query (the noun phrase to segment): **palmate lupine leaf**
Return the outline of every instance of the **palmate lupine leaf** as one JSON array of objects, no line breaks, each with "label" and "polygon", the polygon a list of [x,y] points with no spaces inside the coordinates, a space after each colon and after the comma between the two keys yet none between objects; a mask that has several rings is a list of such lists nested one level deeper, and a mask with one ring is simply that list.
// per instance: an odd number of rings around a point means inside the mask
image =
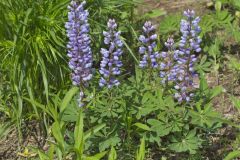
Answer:
[{"label": "palmate lupine leaf", "polygon": [[214,111],[214,110],[211,104],[206,104],[204,107],[204,109],[201,109],[201,105],[199,102],[196,107],[196,111],[192,110],[190,110],[190,115],[192,118],[191,123],[197,125],[198,125],[204,128],[210,128],[214,127],[218,124],[218,120],[214,120],[214,118],[212,117],[219,118],[220,118],[220,114],[218,112]]},{"label": "palmate lupine leaf", "polygon": [[[148,119],[147,122],[151,127],[150,128],[152,132],[156,132],[158,136],[162,137],[168,135],[170,133],[181,131],[182,128],[184,124],[182,123],[182,119],[180,118],[173,117],[169,118],[167,114],[166,116],[166,113],[163,113],[158,116],[163,118],[160,119],[162,120],[152,119]],[[170,119],[172,120],[169,120]]]},{"label": "palmate lupine leaf", "polygon": [[106,140],[100,143],[99,144],[99,150],[102,151],[103,151],[112,146],[114,147],[120,143],[121,141],[121,139],[117,136],[114,136],[110,137]]},{"label": "palmate lupine leaf", "polygon": [[181,16],[177,15],[171,15],[167,16],[160,22],[159,31],[162,34],[171,34],[178,31],[179,30],[179,26],[181,18]]},{"label": "palmate lupine leaf", "polygon": [[176,139],[174,136],[171,141],[172,142],[169,146],[168,145],[169,149],[173,150],[177,152],[185,152],[189,151],[191,155],[192,154],[195,154],[197,149],[198,150],[201,146],[201,139],[196,136],[196,132],[197,131],[193,130],[183,136],[181,139]]}]

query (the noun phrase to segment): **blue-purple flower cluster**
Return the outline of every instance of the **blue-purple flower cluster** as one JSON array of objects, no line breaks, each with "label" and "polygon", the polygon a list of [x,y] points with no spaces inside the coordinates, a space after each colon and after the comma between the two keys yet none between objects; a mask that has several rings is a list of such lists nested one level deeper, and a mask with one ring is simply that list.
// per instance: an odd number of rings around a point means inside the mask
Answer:
[{"label": "blue-purple flower cluster", "polygon": [[140,35],[139,39],[142,44],[139,48],[139,53],[142,57],[142,58],[139,64],[140,67],[143,68],[149,67],[150,68],[157,68],[158,66],[158,62],[156,61],[160,58],[160,54],[159,53],[155,51],[155,49],[157,45],[156,41],[157,39],[157,34],[155,33],[156,27],[152,25],[153,24],[149,21],[146,21],[143,27],[143,35]]},{"label": "blue-purple flower cluster", "polygon": [[67,35],[69,39],[69,41],[67,45],[68,50],[68,54],[67,54],[70,59],[69,66],[71,68],[72,72],[72,79],[73,85],[80,86],[88,85],[87,84],[87,83],[92,77],[91,69],[92,67],[92,52],[90,46],[91,41],[88,34],[89,32],[88,16],[89,14],[87,10],[84,10],[84,5],[87,3],[84,1],[80,4],[73,0],[68,7],[69,10],[68,15],[68,21],[65,26],[67,30]]},{"label": "blue-purple flower cluster", "polygon": [[99,82],[100,87],[107,86],[108,88],[112,88],[113,86],[117,86],[121,83],[116,78],[117,75],[120,75],[121,72],[120,67],[123,65],[121,60],[120,59],[121,54],[122,56],[123,50],[122,52],[123,43],[120,37],[121,32],[119,31],[117,31],[117,25],[114,19],[110,19],[108,22],[107,27],[108,27],[108,31],[104,31],[103,34],[105,38],[104,39],[104,43],[109,47],[107,48],[103,48],[101,49],[102,59],[100,66],[100,70],[99,71],[102,76]]},{"label": "blue-purple flower cluster", "polygon": [[193,94],[191,91],[193,88],[193,81],[196,76],[197,78],[197,75],[194,70],[194,64],[197,60],[196,55],[193,53],[202,51],[200,47],[201,39],[198,34],[202,31],[201,30],[199,25],[200,19],[199,17],[195,17],[195,12],[193,11],[188,10],[184,12],[184,17],[185,15],[186,19],[181,20],[181,26],[180,30],[182,34],[181,39],[179,46],[179,50],[178,54],[176,67],[177,71],[177,78],[178,80],[176,86],[175,84],[175,89],[179,91],[175,94],[175,97],[179,102],[184,101],[190,101]]},{"label": "blue-purple flower cluster", "polygon": [[[182,34],[178,49],[175,48],[174,41],[172,37],[169,38],[165,44],[168,51],[160,53],[156,51],[157,42],[157,34],[155,33],[156,29],[154,25],[149,21],[145,22],[143,29],[143,34],[139,38],[142,45],[139,48],[139,53],[141,56],[141,60],[139,66],[142,68],[159,69],[163,84],[170,82],[173,84],[177,92],[174,96],[179,102],[185,101],[189,101],[193,95],[192,91],[193,87],[193,80],[197,75],[194,70],[194,64],[197,60],[195,53],[202,51],[200,46],[201,40],[198,34],[202,31],[199,26],[200,18],[195,16],[195,12],[188,10],[183,13],[186,18],[181,21],[181,26],[180,30]],[[90,45],[91,41],[89,35],[90,28],[88,22],[88,11],[84,9],[85,1],[79,4],[77,1],[72,0],[69,6],[68,21],[65,26],[67,30],[67,34],[69,41],[67,45],[68,51],[68,57],[70,58],[69,65],[72,71],[72,80],[73,84],[82,88],[88,84],[88,82],[92,77],[92,53]],[[104,38],[104,42],[107,47],[105,48],[101,48],[101,52],[102,58],[99,71],[102,77],[100,78],[99,83],[101,87],[105,86],[111,88],[120,84],[119,80],[116,77],[121,74],[122,61],[120,60],[123,53],[122,46],[123,48],[123,43],[120,37],[121,32],[117,30],[118,27],[114,19],[109,19],[107,24],[108,30],[103,32]],[[84,93],[82,89],[80,92],[79,104],[82,105],[82,100],[84,97]]]},{"label": "blue-purple flower cluster", "polygon": [[160,55],[161,60],[159,68],[160,68],[160,76],[162,79],[162,84],[168,84],[168,82],[172,82],[177,80],[177,69],[175,63],[176,60],[178,56],[179,50],[176,50],[174,45],[174,41],[172,37],[168,38],[167,42],[165,42],[165,45],[168,50],[167,52],[161,52]]},{"label": "blue-purple flower cluster", "polygon": [[89,14],[87,10],[83,10],[86,3],[84,0],[80,5],[76,1],[72,0],[69,6],[68,7],[69,10],[68,15],[68,22],[66,22],[65,26],[67,31],[67,35],[69,39],[69,41],[67,45],[68,53],[69,54],[67,54],[70,59],[69,64],[69,66],[72,71],[72,72],[71,76],[73,85],[78,86],[81,88],[78,101],[80,107],[84,106],[84,103],[82,101],[84,97],[83,87],[88,85],[88,81],[92,78],[92,52],[90,46],[91,40],[90,42],[89,31],[88,16]]}]

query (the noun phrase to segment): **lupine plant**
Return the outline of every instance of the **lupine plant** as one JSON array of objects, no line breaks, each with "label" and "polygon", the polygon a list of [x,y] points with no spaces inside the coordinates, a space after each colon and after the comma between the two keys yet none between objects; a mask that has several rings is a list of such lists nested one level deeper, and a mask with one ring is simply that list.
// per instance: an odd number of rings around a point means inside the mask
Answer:
[{"label": "lupine plant", "polygon": [[148,79],[149,83],[154,79],[155,75],[155,71],[158,70],[159,65],[159,61],[160,55],[158,51],[157,50],[157,39],[158,37],[156,33],[156,26],[152,24],[152,22],[147,20],[142,28],[143,32],[142,35],[139,36],[139,40],[141,44],[140,43],[139,51],[138,51],[140,56],[139,67],[146,71],[147,74],[146,75]]},{"label": "lupine plant", "polygon": [[79,97],[79,106],[83,106],[82,100],[84,96],[84,92],[83,89],[88,85],[88,81],[92,78],[92,53],[90,45],[91,42],[88,34],[90,30],[89,28],[88,19],[88,15],[89,15],[88,11],[84,9],[84,5],[87,3],[84,1],[80,4],[78,4],[78,2],[73,0],[69,6],[68,7],[69,11],[68,16],[68,21],[65,26],[67,30],[67,35],[69,39],[69,42],[67,46],[68,50],[68,57],[70,57],[69,67],[72,69],[72,74],[71,76],[73,85],[78,86],[81,88],[80,94]]},{"label": "lupine plant", "polygon": [[177,79],[177,66],[175,64],[176,60],[178,56],[179,50],[176,50],[174,45],[174,41],[172,37],[168,38],[167,42],[165,42],[165,45],[168,50],[166,53],[165,51],[160,53],[161,60],[160,65],[160,76],[162,79],[161,83],[164,85],[166,84],[166,87],[168,87],[168,83],[171,82],[175,82]]},{"label": "lupine plant", "polygon": [[114,19],[110,19],[107,24],[108,30],[103,32],[104,38],[104,44],[108,46],[108,48],[101,48],[102,60],[100,65],[100,69],[99,71],[102,76],[99,82],[99,86],[101,87],[106,86],[109,88],[111,88],[114,86],[118,86],[120,83],[118,79],[115,77],[118,75],[120,75],[122,65],[121,56],[123,53],[122,46],[123,48],[123,43],[120,38],[121,31],[117,31],[117,25]]},{"label": "lupine plant", "polygon": [[159,54],[155,49],[157,45],[156,41],[157,37],[157,36],[156,32],[155,34],[156,26],[152,25],[153,24],[149,21],[146,21],[143,27],[143,35],[140,35],[139,39],[142,44],[139,48],[139,53],[142,57],[141,62],[140,60],[139,66],[142,68],[157,68],[158,66],[157,59],[159,58]]},{"label": "lupine plant", "polygon": [[[175,44],[171,36],[165,44],[167,51],[163,52],[157,51],[157,36],[155,27],[149,20],[144,24],[143,29],[144,34],[139,37],[141,44],[139,48],[139,52],[141,56],[140,67],[136,69],[136,83],[134,78],[130,78],[129,87],[125,84],[119,85],[120,83],[116,76],[121,75],[121,67],[124,65],[120,58],[123,53],[123,43],[120,37],[120,32],[114,19],[109,19],[107,26],[108,30],[103,32],[105,48],[101,48],[100,52],[102,57],[99,70],[101,77],[99,81],[99,86],[108,88],[98,93],[94,93],[95,96],[88,102],[95,106],[85,113],[90,117],[91,126],[97,126],[96,133],[101,129],[100,133],[92,136],[89,141],[92,145],[97,146],[101,153],[98,157],[104,157],[106,153],[105,150],[110,149],[109,157],[115,159],[117,154],[112,147],[123,146],[122,151],[133,155],[131,150],[136,150],[131,145],[134,136],[143,137],[143,140],[150,144],[155,143],[160,147],[161,145],[165,146],[170,150],[178,152],[190,152],[190,154],[196,153],[196,149],[200,148],[202,143],[201,137],[197,137],[197,125],[203,127],[204,123],[208,123],[209,127],[213,127],[213,123],[208,122],[209,118],[209,114],[196,117],[202,112],[201,107],[202,103],[200,101],[197,105],[199,113],[193,110],[186,112],[184,107],[179,113],[178,106],[182,103],[175,103],[174,98],[181,102],[185,101],[189,102],[192,95],[192,91],[193,77],[196,74],[194,70],[194,64],[197,59],[193,53],[201,51],[200,46],[201,39],[198,36],[200,29],[198,25],[200,18],[195,18],[194,11],[187,11],[183,13],[187,18],[187,20],[182,20],[180,29],[182,36],[179,45]],[[90,46],[89,27],[87,18],[88,13],[84,8],[85,2],[79,4],[73,0],[70,5],[69,20],[66,25],[69,41],[68,46],[68,55],[70,58],[69,66],[72,70],[72,77],[73,85],[80,87],[80,98],[84,96],[83,88],[88,86],[88,82],[92,77],[91,69],[92,67],[92,55]],[[150,73],[151,77],[154,71],[159,73],[162,81],[153,89],[151,83],[145,83],[141,80],[146,67]],[[76,152],[76,157],[82,157],[83,151],[83,141],[79,142],[75,142],[75,146],[81,146],[81,149]],[[137,154],[137,159],[144,159],[146,154],[142,144],[142,146]],[[111,97],[106,98],[104,93],[114,91],[114,86],[118,86],[118,91],[114,94],[106,94]],[[60,118],[53,118],[57,120],[64,117],[64,110],[60,108],[61,114]],[[207,104],[208,111],[212,114],[216,114],[211,109],[211,105]],[[81,119],[81,128],[76,127],[76,132],[83,129],[83,119]],[[65,142],[60,142],[60,149],[64,153],[64,146]],[[162,92],[161,83],[169,92]],[[97,151],[94,147],[92,150],[87,142],[87,150]],[[219,93],[209,92],[211,98]],[[160,145],[162,138],[166,139],[166,142]],[[167,94],[173,91],[176,92],[174,96]],[[136,132],[133,128],[137,128],[143,131]],[[69,111],[73,118],[75,111]],[[55,130],[54,137],[59,141]],[[196,125],[196,121],[201,121],[202,123]],[[127,155],[128,158],[134,158],[130,155]],[[56,126],[60,122],[54,122]],[[81,132],[80,137],[84,134]],[[133,107],[128,108],[127,105]],[[171,114],[168,113],[171,109]],[[80,113],[79,117],[83,116]],[[96,91],[96,89],[91,90]]]},{"label": "lupine plant", "polygon": [[195,17],[195,12],[190,10],[184,11],[184,13],[185,19],[181,20],[181,25],[180,30],[182,34],[180,43],[179,44],[179,52],[178,52],[176,68],[177,74],[177,84],[174,88],[179,91],[175,94],[175,98],[177,98],[179,102],[184,101],[190,101],[191,97],[193,97],[193,93],[190,92],[193,88],[194,78],[198,76],[194,70],[194,64],[197,60],[196,55],[193,53],[199,53],[201,50],[200,46],[201,40],[202,39],[198,36],[201,30],[199,25],[200,19],[199,17]]}]

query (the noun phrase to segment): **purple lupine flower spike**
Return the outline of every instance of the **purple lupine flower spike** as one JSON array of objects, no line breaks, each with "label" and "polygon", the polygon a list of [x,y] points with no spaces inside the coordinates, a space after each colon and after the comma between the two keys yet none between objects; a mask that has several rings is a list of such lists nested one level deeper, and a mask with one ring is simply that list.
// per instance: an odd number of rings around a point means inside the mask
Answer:
[{"label": "purple lupine flower spike", "polygon": [[153,68],[157,68],[158,66],[157,59],[160,58],[160,54],[159,53],[154,51],[157,45],[156,41],[157,37],[157,34],[155,34],[156,27],[149,21],[146,21],[143,27],[143,35],[140,35],[139,40],[142,44],[139,48],[139,53],[142,57],[140,58],[142,58],[139,65],[142,68],[147,68],[145,67]]},{"label": "purple lupine flower spike", "polygon": [[102,48],[100,52],[101,52],[102,56],[102,60],[100,65],[100,69],[99,71],[102,76],[99,82],[99,86],[101,87],[106,86],[109,88],[112,88],[113,86],[117,86],[121,83],[116,78],[117,75],[120,75],[121,71],[120,69],[122,66],[123,65],[121,60],[120,59],[121,56],[123,52],[122,50],[123,44],[122,40],[120,38],[121,31],[117,31],[117,25],[114,19],[109,19],[107,26],[108,27],[108,31],[104,31],[103,33],[104,37],[104,43],[110,48]]},{"label": "purple lupine flower spike", "polygon": [[179,53],[177,59],[176,69],[178,73],[177,75],[178,81],[178,82],[175,87],[175,89],[179,92],[175,94],[175,98],[178,99],[179,102],[184,101],[190,101],[194,94],[190,92],[193,88],[193,81],[194,77],[198,77],[194,70],[194,64],[197,60],[197,58],[194,53],[194,52],[198,52],[197,53],[201,51],[200,42],[201,44],[201,39],[198,34],[202,31],[201,30],[199,25],[200,19],[199,17],[195,17],[195,12],[190,10],[184,11],[184,13],[185,19],[181,20],[181,26],[180,30],[182,34],[181,39],[179,45]]},{"label": "purple lupine flower spike", "polygon": [[168,50],[167,52],[161,52],[160,54],[161,62],[159,66],[160,70],[160,76],[162,79],[162,84],[166,84],[166,82],[175,82],[177,77],[177,72],[175,64],[176,59],[178,56],[179,50],[176,50],[174,46],[174,41],[172,37],[169,37],[167,41],[166,43],[165,41],[165,45]]},{"label": "purple lupine flower spike", "polygon": [[[80,4],[79,5],[76,1],[72,0],[69,6],[68,7],[69,10],[68,15],[68,22],[66,22],[65,26],[67,31],[67,35],[69,39],[69,41],[67,45],[68,53],[69,54],[67,54],[70,59],[69,64],[69,66],[72,71],[72,72],[71,76],[73,85],[81,87],[88,85],[88,81],[92,78],[92,52],[90,46],[91,40],[90,42],[89,31],[88,16],[89,14],[87,10],[84,10],[84,5],[87,3],[84,1]],[[84,96],[81,90],[80,97],[80,98]]]}]

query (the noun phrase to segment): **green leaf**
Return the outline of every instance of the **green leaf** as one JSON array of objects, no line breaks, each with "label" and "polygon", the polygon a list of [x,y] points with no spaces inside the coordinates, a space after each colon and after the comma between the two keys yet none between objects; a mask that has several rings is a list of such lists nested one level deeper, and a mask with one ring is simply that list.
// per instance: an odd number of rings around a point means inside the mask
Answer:
[{"label": "green leaf", "polygon": [[79,89],[77,87],[73,87],[70,91],[68,91],[63,100],[61,103],[60,110],[61,115],[63,113],[65,109],[68,105],[72,99],[74,95],[78,92]]},{"label": "green leaf", "polygon": [[208,59],[207,55],[204,55],[201,59],[200,63],[196,65],[196,68],[198,72],[202,74],[206,72],[210,72],[212,70],[211,67],[212,63],[208,61],[207,57]]},{"label": "green leaf", "polygon": [[108,160],[117,160],[117,154],[115,149],[113,148],[115,147],[111,147],[111,149],[109,153]]},{"label": "green leaf", "polygon": [[38,151],[38,155],[40,160],[50,160],[50,158],[43,152],[39,150]]},{"label": "green leaf", "polygon": [[234,57],[230,56],[226,56],[226,57],[230,63],[228,65],[230,69],[235,70],[238,72],[239,70],[240,72],[240,64],[238,59]]},{"label": "green leaf", "polygon": [[233,104],[239,111],[240,109],[240,99],[235,98],[237,97],[232,96],[230,97]]},{"label": "green leaf", "polygon": [[149,128],[150,127],[145,124],[141,123],[135,123],[134,125],[141,129],[148,131],[151,131],[151,129]]},{"label": "green leaf", "polygon": [[150,105],[145,105],[142,107],[138,107],[137,119],[139,119],[143,116],[145,116],[153,112],[154,111],[158,110],[158,108],[154,106],[149,104]]},{"label": "green leaf", "polygon": [[151,92],[145,92],[142,99],[142,104],[146,103],[149,99],[153,98],[153,96]]},{"label": "green leaf", "polygon": [[133,58],[138,65],[139,61],[138,60],[129,46],[123,38],[121,38],[123,42],[123,43]]},{"label": "green leaf", "polygon": [[240,158],[240,151],[233,151],[229,153],[224,159],[225,160],[232,160],[236,158]]},{"label": "green leaf", "polygon": [[201,92],[203,92],[207,90],[208,88],[207,80],[205,78],[204,74],[201,74],[200,77],[200,88]]},{"label": "green leaf", "polygon": [[[28,93],[30,97],[31,101],[35,101],[34,100],[32,89],[29,85],[29,81],[27,81],[27,87]],[[35,113],[37,117],[38,118],[39,118],[39,114],[36,106],[33,102],[32,105],[34,109]]]},{"label": "green leaf", "polygon": [[76,122],[78,118],[78,110],[79,108],[74,105],[77,103],[71,103],[71,105],[65,109],[63,114],[61,118],[61,121],[70,122]]},{"label": "green leaf", "polygon": [[101,124],[100,124],[90,129],[84,133],[85,137],[84,135],[84,140],[88,139],[90,136],[96,133],[105,127],[106,125],[107,124],[103,123]]},{"label": "green leaf", "polygon": [[174,100],[172,96],[169,96],[165,98],[164,101],[165,106],[163,107],[167,106],[166,107],[174,108],[176,106],[176,102],[175,104]]},{"label": "green leaf", "polygon": [[136,160],[144,160],[145,158],[145,139],[144,136],[141,140],[140,148],[139,148],[136,156]]},{"label": "green leaf", "polygon": [[143,15],[143,18],[156,18],[161,16],[166,15],[166,11],[162,9],[154,9],[149,12]]},{"label": "green leaf", "polygon": [[214,17],[211,15],[203,15],[201,18],[201,20],[200,25],[202,30],[201,35],[202,36],[206,35],[206,33],[211,32],[212,32],[214,25]]},{"label": "green leaf", "polygon": [[195,154],[198,149],[199,149],[201,145],[201,141],[198,137],[194,136],[196,135],[196,131],[194,130],[191,131],[181,139],[178,140],[173,137],[174,138],[170,141],[173,142],[168,146],[169,148],[170,149],[177,152],[184,152],[189,151],[191,155],[192,154]]},{"label": "green leaf", "polygon": [[215,121],[213,117],[218,118],[220,117],[220,114],[218,112],[214,111],[212,106],[209,102],[209,104],[206,104],[203,108],[202,110],[201,108],[201,104],[197,104],[198,106],[197,105],[198,110],[197,111],[191,110],[189,110],[190,115],[192,118],[191,123],[205,128],[206,127],[210,128],[214,126],[214,124],[218,122],[217,119]]},{"label": "green leaf", "polygon": [[105,152],[98,153],[95,155],[90,157],[86,157],[86,159],[84,160],[99,160],[103,158],[107,153],[107,151],[103,151]]},{"label": "green leaf", "polygon": [[240,1],[238,0],[231,0],[231,2],[234,8],[237,8],[235,9],[240,10]]},{"label": "green leaf", "polygon": [[215,4],[215,10],[219,12],[220,10],[221,12],[222,5],[223,4],[219,1],[218,0]]},{"label": "green leaf", "polygon": [[24,35],[26,30],[26,26],[29,24],[27,24],[28,22],[29,16],[31,13],[33,9],[34,8],[28,8],[25,14],[26,14],[25,17],[23,24],[22,35],[23,37]]},{"label": "green leaf", "polygon": [[171,16],[166,16],[160,23],[159,30],[161,34],[167,34],[175,32],[179,30],[179,26],[181,18],[181,16],[177,15],[169,15]]},{"label": "green leaf", "polygon": [[55,146],[56,145],[52,144],[51,143],[50,148],[48,152],[48,156],[50,160],[55,158],[54,157]]},{"label": "green leaf", "polygon": [[211,99],[217,96],[223,92],[223,90],[222,86],[218,86],[210,90],[210,97],[209,98]]},{"label": "green leaf", "polygon": [[64,151],[64,140],[61,130],[60,124],[58,122],[54,122],[52,126],[52,131],[53,135],[62,151]]},{"label": "green leaf", "polygon": [[153,131],[157,133],[157,135],[161,137],[164,136],[168,135],[171,131],[172,130],[172,126],[168,123],[165,123],[161,121],[154,119],[151,119],[147,120],[147,123],[151,125],[151,131]]},{"label": "green leaf", "polygon": [[76,150],[78,154],[78,157],[81,157],[82,153],[83,155],[84,147],[84,139],[83,124],[83,118],[82,109],[80,109],[78,119],[75,127],[74,134],[74,140],[75,142],[74,147]]},{"label": "green leaf", "polygon": [[6,122],[3,123],[5,124],[0,124],[0,139],[4,139],[5,136],[7,136],[11,129],[12,125],[12,123]]},{"label": "green leaf", "polygon": [[105,150],[111,146],[113,146],[113,147],[120,143],[121,141],[121,139],[117,136],[112,136],[114,137],[110,137],[108,138],[104,141],[100,143],[99,144],[99,149],[100,151],[104,151]]},{"label": "green leaf", "polygon": [[58,45],[62,47],[65,47],[57,38],[55,34],[55,32],[51,31],[50,30],[50,34],[54,42]]}]

